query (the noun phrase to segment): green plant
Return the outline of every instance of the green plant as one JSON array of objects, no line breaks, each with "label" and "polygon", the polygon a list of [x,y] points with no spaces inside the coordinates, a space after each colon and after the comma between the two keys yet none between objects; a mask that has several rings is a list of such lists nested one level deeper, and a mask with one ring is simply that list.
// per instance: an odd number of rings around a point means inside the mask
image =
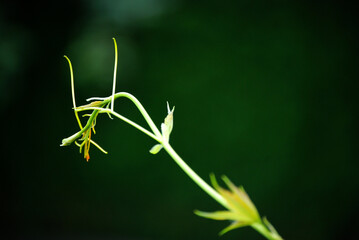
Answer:
[{"label": "green plant", "polygon": [[[85,160],[90,160],[89,151],[91,143],[105,153],[108,153],[92,140],[92,132],[95,133],[96,120],[99,114],[107,113],[110,118],[116,117],[122,120],[149,136],[158,143],[150,149],[150,153],[156,154],[163,148],[191,179],[211,197],[228,210],[218,211],[210,213],[196,210],[195,214],[202,217],[218,220],[229,220],[233,223],[219,233],[222,234],[239,227],[250,226],[268,239],[275,240],[282,240],[280,236],[266,218],[261,218],[256,208],[242,187],[237,187],[224,175],[222,179],[229,189],[228,190],[220,187],[213,173],[210,177],[213,187],[208,184],[192,170],[176,152],[169,143],[170,135],[173,128],[173,121],[174,107],[171,109],[167,101],[167,109],[168,113],[161,126],[161,132],[156,126],[147,112],[140,102],[131,94],[124,92],[115,93],[116,81],[117,57],[117,45],[115,39],[113,39],[115,48],[115,64],[114,71],[112,95],[106,98],[94,97],[86,100],[91,103],[78,107],[76,105],[74,87],[73,69],[69,58],[65,56],[69,64],[71,76],[71,83],[72,97],[74,113],[80,129],[78,132],[69,137],[62,140],[61,146],[67,146],[74,142],[80,149],[80,154],[83,150]],[[150,131],[118,113],[114,111],[114,101],[120,98],[127,98],[132,101],[145,119],[151,130]],[[91,114],[85,114],[88,118],[86,125],[83,126],[79,117],[78,113],[84,111],[91,111]]]}]

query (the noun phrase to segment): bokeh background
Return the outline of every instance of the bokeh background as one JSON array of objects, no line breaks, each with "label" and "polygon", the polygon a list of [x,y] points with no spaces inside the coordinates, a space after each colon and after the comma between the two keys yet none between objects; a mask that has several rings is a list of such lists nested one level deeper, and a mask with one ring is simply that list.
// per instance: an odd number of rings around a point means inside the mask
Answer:
[{"label": "bokeh background", "polygon": [[[2,140],[1,169],[2,187],[1,208],[6,230],[1,232],[3,239],[263,239],[250,228],[235,230],[221,237],[216,234],[229,223],[199,218],[192,213],[194,209],[212,211],[222,209],[191,181],[164,151],[152,156],[148,151],[154,144],[153,140],[118,120],[110,120],[105,115],[98,118],[96,141],[110,153],[106,156],[92,146],[90,162],[86,162],[76,146],[60,147],[60,141],[78,130],[72,109],[69,68],[63,54],[69,56],[73,64],[78,105],[86,103],[85,99],[94,96],[107,96],[111,94],[114,56],[112,37],[116,37],[119,47],[119,61],[117,91],[127,91],[138,97],[159,126],[166,114],[166,100],[176,107],[174,129],[170,140],[174,148],[200,176],[207,180],[209,173],[226,174],[234,183],[244,186],[262,215],[267,217],[285,239],[358,239],[358,183],[358,32],[357,9],[346,2],[276,1],[104,0],[33,2],[1,1],[0,6],[0,97]],[[140,115],[128,100],[116,102],[116,110],[134,120],[145,125]]]}]

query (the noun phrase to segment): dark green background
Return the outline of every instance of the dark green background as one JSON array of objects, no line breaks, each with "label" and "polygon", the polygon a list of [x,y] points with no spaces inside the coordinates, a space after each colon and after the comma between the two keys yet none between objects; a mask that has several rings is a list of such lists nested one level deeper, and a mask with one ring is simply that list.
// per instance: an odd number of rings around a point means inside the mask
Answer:
[{"label": "dark green background", "polygon": [[[59,147],[62,138],[70,136],[78,129],[72,110],[69,69],[63,54],[69,55],[74,67],[78,104],[84,104],[87,97],[107,96],[111,93],[114,56],[112,37],[116,37],[119,47],[119,59],[117,91],[127,91],[137,96],[159,127],[166,114],[166,100],[176,106],[174,129],[170,140],[174,148],[200,176],[208,180],[208,173],[225,174],[234,182],[245,187],[261,214],[269,219],[285,239],[358,239],[358,106],[358,31],[357,10],[347,3],[270,1],[185,1],[143,0],[111,1],[92,0],[88,1],[54,1],[30,3],[4,2],[0,3],[0,97],[2,140],[2,214],[9,239],[263,239],[250,228],[235,230],[219,238],[217,234],[229,222],[218,222],[197,217],[193,213],[194,209],[212,211],[222,209],[191,181],[164,151],[154,156],[147,152],[155,142],[119,120],[109,120],[105,115],[98,118],[96,141],[110,153],[106,156],[92,147],[90,162],[86,162],[76,146]],[[140,123],[144,123],[136,109],[126,99],[116,103],[116,110]]]}]

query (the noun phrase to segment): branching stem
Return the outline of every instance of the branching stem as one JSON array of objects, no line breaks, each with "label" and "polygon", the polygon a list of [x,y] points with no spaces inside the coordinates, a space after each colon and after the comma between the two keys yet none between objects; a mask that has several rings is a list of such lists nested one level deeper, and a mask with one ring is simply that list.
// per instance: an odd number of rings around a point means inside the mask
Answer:
[{"label": "branching stem", "polygon": [[[80,109],[77,111],[93,110],[98,111],[101,113],[109,113],[118,118],[122,120],[141,131],[155,140],[162,145],[167,152],[173,159],[190,178],[209,195],[215,200],[223,206],[228,207],[226,200],[219,194],[190,168],[174,150],[168,142],[164,140],[162,135],[145,109],[139,101],[132,95],[128,93],[124,92],[114,94],[114,99],[121,97],[127,98],[133,102],[140,112],[150,127],[153,133],[150,132],[141,126],[125,117],[107,108],[91,107]],[[110,101],[114,101],[112,96],[103,100],[103,105],[105,105]]]},{"label": "branching stem", "polygon": [[[91,131],[85,132],[90,128],[94,128],[96,118],[99,113],[107,113],[112,119],[111,115],[116,117],[129,124],[158,142],[161,150],[162,146],[166,151],[185,173],[203,190],[211,197],[224,207],[229,209],[229,205],[226,199],[218,192],[203,180],[198,174],[194,172],[176,152],[169,143],[169,135],[172,129],[173,114],[168,105],[168,116],[161,127],[162,133],[160,132],[147,112],[140,102],[131,93],[123,92],[115,93],[116,83],[117,60],[118,58],[116,41],[113,37],[115,49],[115,61],[113,81],[112,96],[105,98],[96,97],[88,99],[88,101],[95,100],[101,100],[77,108],[75,100],[74,81],[72,65],[68,57],[64,56],[67,60],[69,64],[71,75],[71,88],[74,113],[80,128],[80,131],[65,139],[63,139],[61,146],[65,146],[75,142],[76,145],[80,146],[80,151],[85,144],[85,151],[87,154],[87,161],[89,157],[88,150],[91,142],[93,144],[106,154],[107,152],[101,148],[98,144],[91,140]],[[129,119],[114,111],[114,101],[121,97],[129,99],[137,108],[149,126],[152,131],[149,131],[143,127]],[[250,225],[254,229],[270,240],[279,240],[283,239],[276,232],[271,230],[271,224],[268,228],[268,223],[266,219],[263,219],[264,223],[260,220]],[[85,126],[83,127],[78,116],[78,112],[85,111],[90,110],[94,111],[90,115],[86,114],[89,118]],[[75,141],[82,136],[83,143],[79,144]],[[170,127],[167,126],[167,131],[163,124],[166,128],[166,121],[171,121]],[[171,120],[167,120],[169,116]]]}]

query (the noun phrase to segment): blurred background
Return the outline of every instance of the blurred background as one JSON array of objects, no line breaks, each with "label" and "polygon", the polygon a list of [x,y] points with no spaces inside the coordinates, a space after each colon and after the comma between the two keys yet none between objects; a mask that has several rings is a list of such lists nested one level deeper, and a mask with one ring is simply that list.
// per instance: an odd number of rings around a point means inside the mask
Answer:
[{"label": "blurred background", "polygon": [[[164,151],[152,156],[148,151],[154,144],[153,140],[119,120],[111,120],[105,115],[98,117],[95,140],[110,153],[106,156],[92,146],[90,162],[86,162],[76,146],[60,147],[61,140],[79,130],[72,109],[69,69],[64,54],[73,61],[78,106],[86,103],[85,98],[111,95],[114,58],[113,37],[117,39],[119,50],[117,91],[126,91],[135,95],[143,104],[159,127],[166,114],[166,101],[176,106],[171,145],[205,181],[211,172],[219,176],[225,173],[235,184],[244,186],[262,216],[266,216],[285,239],[358,239],[358,184],[358,97],[358,31],[357,10],[347,2],[338,3],[271,1],[105,0],[77,1],[0,2],[0,99],[2,130],[2,180],[1,215],[5,223],[2,239],[129,239],[265,239],[249,228],[237,229],[219,238],[218,232],[230,223],[201,218],[193,214],[193,210],[215,211],[223,209],[191,181]],[[119,100],[115,105],[118,112],[146,126],[136,108],[127,100]]]}]

